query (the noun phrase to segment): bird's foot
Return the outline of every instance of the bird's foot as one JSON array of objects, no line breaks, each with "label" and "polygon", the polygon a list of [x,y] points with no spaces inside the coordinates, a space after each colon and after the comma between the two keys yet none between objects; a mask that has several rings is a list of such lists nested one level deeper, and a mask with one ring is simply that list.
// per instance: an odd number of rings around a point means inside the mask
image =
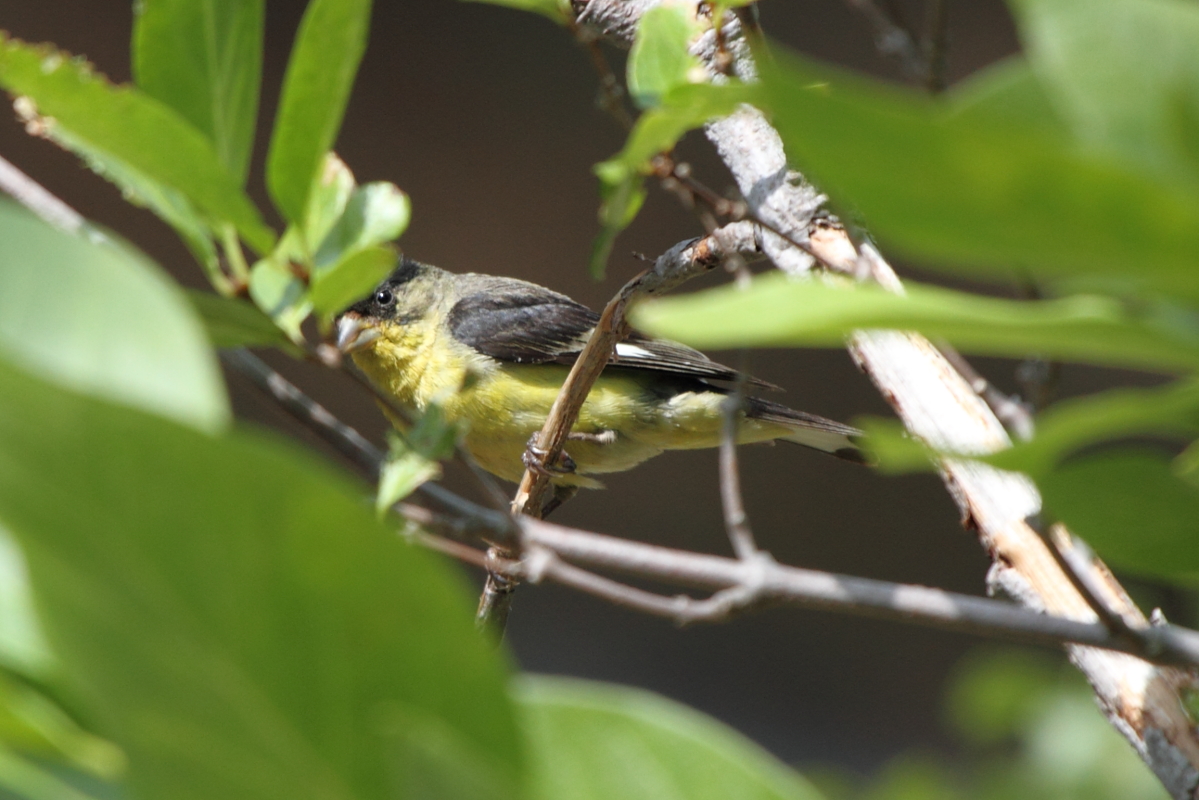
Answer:
[{"label": "bird's foot", "polygon": [[522,462],[526,468],[534,472],[551,478],[556,476],[573,474],[577,468],[577,464],[565,451],[561,451],[553,463],[547,463],[548,451],[540,447],[536,443],[539,434],[535,432],[530,439],[522,456]]},{"label": "bird's foot", "polygon": [[584,432],[572,431],[567,435],[567,439],[573,441],[581,441],[596,444],[611,444],[616,441],[618,435],[616,430],[604,430],[597,432]]}]

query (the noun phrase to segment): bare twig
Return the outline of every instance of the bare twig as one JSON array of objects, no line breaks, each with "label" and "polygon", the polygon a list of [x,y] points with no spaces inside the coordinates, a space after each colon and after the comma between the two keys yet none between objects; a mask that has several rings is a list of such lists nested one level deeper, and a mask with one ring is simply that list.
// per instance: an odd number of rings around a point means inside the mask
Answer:
[{"label": "bare twig", "polygon": [[[731,224],[706,237],[678,244],[657,259],[653,267],[628,282],[605,307],[600,319],[572,368],[534,444],[547,463],[554,463],[559,455],[593,384],[609,361],[616,345],[629,332],[624,316],[629,303],[638,296],[663,293],[696,276],[714,269],[729,254],[757,251],[756,237],[752,225],[743,222]],[[513,503],[513,510],[536,517],[544,502],[544,494],[549,485],[549,476],[530,468],[525,473]]]},{"label": "bare twig", "polygon": [[897,59],[905,76],[915,81],[926,82],[928,74],[928,67],[925,55],[912,32],[895,13],[896,9],[890,4],[885,8],[873,0],[847,0],[848,4],[863,15],[872,29],[876,48],[883,56]]},{"label": "bare twig", "polygon": [[741,368],[734,389],[725,400],[723,404],[724,417],[719,456],[720,488],[725,525],[734,553],[739,559],[750,559],[759,552],[748,519],[742,495],[738,465],[736,436],[744,401],[745,370]]},{"label": "bare twig", "polygon": [[55,228],[71,234],[91,234],[102,236],[100,232],[92,227],[81,215],[0,155],[0,189]]},{"label": "bare twig", "polygon": [[925,86],[930,93],[937,94],[946,88],[946,74],[948,47],[948,0],[928,0],[926,28],[926,35],[924,45],[924,60],[926,71],[924,78]]}]

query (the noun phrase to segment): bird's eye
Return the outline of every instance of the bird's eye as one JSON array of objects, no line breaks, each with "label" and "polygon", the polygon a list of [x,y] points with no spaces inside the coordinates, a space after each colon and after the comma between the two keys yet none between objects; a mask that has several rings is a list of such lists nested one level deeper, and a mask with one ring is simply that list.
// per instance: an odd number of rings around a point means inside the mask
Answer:
[{"label": "bird's eye", "polygon": [[376,292],[373,299],[379,306],[386,306],[391,305],[394,301],[394,295],[389,289],[381,289]]}]

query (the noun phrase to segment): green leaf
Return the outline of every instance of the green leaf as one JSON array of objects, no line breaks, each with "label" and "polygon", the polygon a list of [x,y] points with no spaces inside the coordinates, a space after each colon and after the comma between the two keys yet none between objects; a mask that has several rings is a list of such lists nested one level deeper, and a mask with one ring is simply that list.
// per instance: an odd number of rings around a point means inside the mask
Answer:
[{"label": "green leaf", "polygon": [[799,776],[751,742],[699,712],[643,690],[575,680],[526,676],[515,687],[529,744],[532,779],[528,797],[533,800],[661,800],[668,797],[701,800],[817,800],[821,796]]},{"label": "green leaf", "polygon": [[390,247],[371,247],[354,251],[330,267],[316,274],[311,287],[310,298],[313,309],[324,323],[373,290],[395,267],[398,255]]},{"label": "green leaf", "polygon": [[316,179],[309,196],[308,208],[304,216],[303,245],[297,248],[296,257],[310,258],[344,213],[357,185],[354,175],[339,157],[332,151],[325,154],[324,165]]},{"label": "green leaf", "polygon": [[238,182],[244,185],[252,150],[261,78],[265,0],[144,0],[134,5],[133,70],[136,83],[144,92],[176,110],[211,141],[221,162]]},{"label": "green leaf", "polygon": [[84,63],[48,46],[33,46],[0,36],[0,85],[11,93],[28,97],[23,105],[35,104],[38,125],[64,132],[60,138],[86,156],[105,164],[115,158],[161,186],[178,191],[212,222],[231,222],[250,245],[262,253],[272,248],[275,237],[237,181],[221,163],[210,142],[176,112],[131,86],[114,86]]},{"label": "green leaf", "polygon": [[382,467],[376,497],[376,512],[382,518],[394,504],[407,497],[420,486],[428,481],[440,479],[442,473],[440,464],[427,458],[415,450],[410,448],[398,437],[393,437],[388,458]]},{"label": "green leaf", "polygon": [[954,274],[982,272],[1008,277],[1014,269],[1026,269],[1039,280],[1078,276],[1114,276],[1136,287],[1168,292],[1192,301],[1199,298],[1199,282],[1194,279],[1195,253],[1199,251],[1199,187],[1148,174],[1090,151],[1084,151],[1043,129],[976,115],[955,115],[952,96],[942,105],[881,84],[815,67],[794,56],[776,51],[776,64],[762,61],[763,79],[776,122],[792,160],[837,200],[854,205],[887,248]]},{"label": "green leaf", "polygon": [[320,268],[341,260],[355,251],[387,243],[399,238],[408,225],[412,213],[408,196],[393,184],[386,182],[374,182],[355,188],[342,214],[324,237],[314,258],[319,273]]},{"label": "green leaf", "polygon": [[998,122],[1006,126],[1017,125],[1025,129],[1057,137],[1069,137],[1069,131],[1024,56],[1012,56],[978,72],[956,85],[951,95],[951,113],[959,118],[983,125]]},{"label": "green leaf", "polygon": [[1192,379],[1153,389],[1114,389],[1091,396],[1063,401],[1054,405],[1038,416],[1035,438],[987,458],[988,463],[1006,469],[1024,472],[1035,477],[1045,474],[1064,458],[1087,445],[1115,438],[1144,435],[1193,436],[1199,433],[1199,385]]},{"label": "green leaf", "polygon": [[92,780],[88,781],[85,776],[71,775],[71,780],[67,780],[61,769],[52,769],[43,764],[0,746],[0,785],[22,800],[108,800],[115,796],[120,797],[120,791],[116,787]]},{"label": "green leaf", "polygon": [[0,524],[0,668],[38,680],[45,680],[57,667],[34,611],[26,564],[17,544],[4,527]]},{"label": "green leaf", "polygon": [[311,0],[301,22],[288,65],[273,131],[267,163],[267,183],[272,199],[284,217],[293,223],[303,224],[302,216],[308,205],[308,197],[326,154],[332,148],[341,125],[359,63],[365,50],[369,28],[371,0]]},{"label": "green leaf", "polygon": [[469,0],[473,2],[479,2],[536,13],[546,17],[561,25],[566,25],[574,20],[574,14],[571,8],[570,0]]},{"label": "green leaf", "polygon": [[1192,157],[1195,144],[1179,126],[1180,117],[1194,119],[1199,113],[1199,9],[1193,3],[1174,0],[1111,0],[1098,4],[1081,0],[1016,0],[1012,5],[1030,63],[1079,141],[1136,165],[1156,170],[1167,180],[1199,178],[1199,165]]},{"label": "green leaf", "polygon": [[965,352],[993,355],[1025,356],[1031,354],[1058,359],[1171,372],[1192,371],[1199,367],[1199,332],[1192,314],[1176,314],[1167,306],[1127,306],[1112,298],[1096,295],[1077,295],[1046,301],[1013,301],[911,283],[905,285],[906,295],[896,295],[873,286],[833,286],[812,281],[793,281],[780,274],[761,276],[745,291],[731,285],[682,297],[643,302],[635,308],[632,319],[636,325],[653,334],[676,339],[697,347],[726,348],[744,346],[841,346],[846,336],[858,329],[910,329],[946,339]]},{"label": "green leaf", "polygon": [[214,284],[223,279],[213,238],[213,230],[184,194],[157,181],[108,153],[94,148],[58,125],[47,125],[43,131],[45,137],[76,154],[96,173],[121,189],[123,198],[132,204],[146,208],[173,227]]},{"label": "green leaf", "polygon": [[673,88],[691,82],[693,77],[698,78],[695,82],[705,81],[707,77],[698,60],[688,52],[691,41],[700,31],[692,9],[679,5],[654,6],[642,15],[629,56],[627,66],[627,82],[630,95],[640,108],[652,108],[658,104],[662,95]]},{"label": "green leaf", "polygon": [[[272,255],[259,261],[250,270],[249,293],[256,306],[269,316],[282,331],[294,342],[304,341],[300,326],[312,310],[306,283],[295,274],[285,252],[288,248],[282,246]],[[289,237],[284,237],[285,245]]]},{"label": "green leaf", "polygon": [[752,102],[756,94],[756,87],[744,84],[715,85],[707,84],[688,84],[675,87],[662,96],[660,106],[647,111],[640,116],[622,151],[607,161],[595,165],[594,170],[600,181],[601,207],[599,213],[601,231],[594,242],[590,262],[591,275],[602,279],[616,236],[636,217],[646,196],[643,177],[653,172],[652,159],[661,153],[670,151],[687,131],[702,125],[711,119],[731,113],[742,102]]},{"label": "green leaf", "polygon": [[146,410],[213,432],[229,423],[229,411],[222,379],[200,323],[177,286],[141,254],[114,241],[98,245],[59,231],[9,203],[0,202],[0,337],[0,356],[43,378],[69,388]]},{"label": "green leaf", "polygon": [[996,744],[1019,735],[1057,684],[1061,666],[1058,661],[1040,653],[1021,650],[1000,650],[971,654],[954,670],[958,673],[953,679],[949,689],[946,705],[947,714],[955,729],[973,743]]},{"label": "green leaf", "polygon": [[153,417],[55,390],[0,365],[0,518],[22,543],[47,635],[88,715],[129,755],[129,793],[140,797],[247,798],[409,797],[403,724],[415,716],[452,729],[460,745],[489,770],[497,797],[509,797],[522,761],[501,658],[473,629],[470,596],[437,558],[403,543],[391,529],[376,522],[357,485],[291,447],[246,429],[215,439]]},{"label": "green leaf", "polygon": [[1111,565],[1154,578],[1193,580],[1199,570],[1199,488],[1177,478],[1166,456],[1145,450],[1124,449],[1119,451],[1078,458],[1041,477],[1039,484],[1046,507],[1093,547]]},{"label": "green leaf", "polygon": [[252,304],[242,299],[224,298],[209,292],[188,290],[187,298],[203,322],[213,346],[221,348],[264,346],[290,346],[290,341],[268,316]]}]

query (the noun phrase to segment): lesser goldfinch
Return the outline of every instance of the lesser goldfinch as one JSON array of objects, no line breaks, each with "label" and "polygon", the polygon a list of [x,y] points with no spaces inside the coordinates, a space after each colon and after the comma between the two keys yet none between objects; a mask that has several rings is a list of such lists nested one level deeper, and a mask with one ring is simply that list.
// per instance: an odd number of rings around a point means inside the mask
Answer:
[{"label": "lesser goldfinch", "polygon": [[[527,281],[480,274],[456,274],[405,258],[373,294],[350,307],[337,319],[337,343],[379,388],[404,407],[422,413],[437,403],[447,420],[465,428],[464,445],[480,466],[503,479],[519,481],[525,468],[525,451],[532,435],[541,428],[573,362],[599,319],[599,314],[565,296]],[[555,465],[551,482],[559,489],[603,486],[590,476],[627,470],[666,450],[718,447],[724,422],[722,405],[739,375],[685,345],[634,333],[619,345],[587,398],[565,448],[564,464]],[[756,397],[744,398],[738,432],[739,444],[784,439],[851,460],[862,461],[857,429]],[[747,377],[747,385],[767,389],[768,383]]]}]

